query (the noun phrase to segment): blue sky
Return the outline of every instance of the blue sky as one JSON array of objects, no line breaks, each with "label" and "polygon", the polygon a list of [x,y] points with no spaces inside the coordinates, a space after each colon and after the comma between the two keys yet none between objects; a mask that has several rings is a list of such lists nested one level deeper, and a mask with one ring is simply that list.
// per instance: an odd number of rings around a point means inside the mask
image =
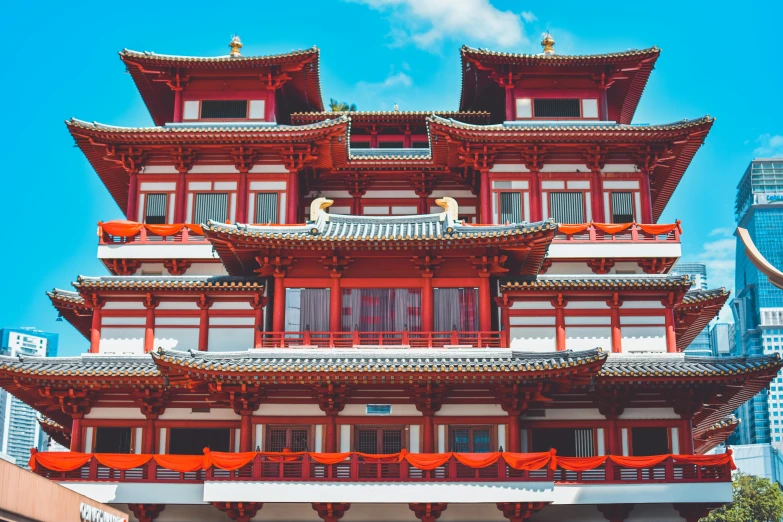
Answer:
[{"label": "blue sky", "polygon": [[660,123],[711,114],[718,120],[663,215],[662,222],[682,219],[684,258],[708,262],[711,286],[733,285],[733,202],[736,184],[752,156],[783,155],[783,67],[779,66],[783,37],[779,27],[781,4],[769,1],[741,3],[660,0],[656,2],[531,2],[496,0],[381,0],[218,3],[214,2],[10,2],[0,18],[0,94],[6,102],[2,137],[4,168],[0,202],[6,220],[0,265],[5,280],[0,310],[0,326],[34,326],[61,334],[61,355],[82,353],[89,343],[66,322],[55,322],[56,314],[44,292],[54,287],[68,288],[78,274],[103,275],[106,269],[96,260],[96,221],[120,218],[122,214],[66,131],[63,120],[72,117],[122,125],[149,125],[152,121],[116,53],[123,48],[176,54],[225,55],[231,35],[239,33],[245,45],[243,54],[269,54],[318,45],[321,50],[323,95],[356,103],[361,110],[389,110],[397,102],[401,110],[448,110],[457,108],[459,92],[459,48],[462,44],[516,52],[538,52],[541,32],[551,30],[559,53],[588,54],[659,45],[663,50],[634,121]]}]

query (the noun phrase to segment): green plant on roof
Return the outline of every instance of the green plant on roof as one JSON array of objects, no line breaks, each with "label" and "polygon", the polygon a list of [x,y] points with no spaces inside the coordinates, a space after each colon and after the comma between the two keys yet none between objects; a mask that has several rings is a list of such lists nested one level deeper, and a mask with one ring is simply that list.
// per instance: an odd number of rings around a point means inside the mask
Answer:
[{"label": "green plant on roof", "polygon": [[330,98],[329,107],[332,112],[346,112],[350,111],[352,112],[357,110],[356,104],[349,104],[346,102],[341,102],[333,98]]}]

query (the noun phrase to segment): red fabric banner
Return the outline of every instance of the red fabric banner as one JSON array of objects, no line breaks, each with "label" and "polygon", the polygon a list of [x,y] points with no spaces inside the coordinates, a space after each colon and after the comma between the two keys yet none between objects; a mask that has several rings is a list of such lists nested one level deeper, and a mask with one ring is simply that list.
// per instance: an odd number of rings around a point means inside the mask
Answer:
[{"label": "red fabric banner", "polygon": [[624,231],[636,225],[642,232],[652,235],[657,235],[668,234],[676,229],[680,234],[682,231],[679,220],[672,224],[649,224],[627,223],[619,224],[597,223],[593,222],[578,224],[558,224],[558,232],[567,235],[572,235],[586,232],[591,226],[607,234],[614,235]]},{"label": "red fabric banner", "polygon": [[169,236],[174,235],[186,228],[195,235],[204,236],[202,227],[198,224],[161,224],[155,225],[123,220],[115,220],[108,222],[100,222],[98,223],[102,231],[112,236],[125,238],[134,236],[140,233],[142,229],[146,229],[150,233],[159,236]]},{"label": "red fabric banner", "polygon": [[652,468],[671,458],[676,464],[691,464],[701,466],[719,466],[730,465],[732,469],[736,469],[730,449],[725,454],[707,455],[664,455],[637,457],[616,456],[580,457],[558,457],[555,451],[536,453],[454,453],[426,454],[402,452],[393,454],[375,455],[354,452],[338,453],[247,452],[241,453],[212,452],[207,448],[203,455],[95,454],[68,452],[39,452],[32,448],[29,464],[31,471],[40,467],[57,472],[66,472],[83,467],[94,457],[102,466],[118,470],[126,470],[140,467],[153,460],[161,467],[183,473],[209,469],[213,467],[231,471],[239,469],[248,464],[259,455],[275,462],[299,462],[305,454],[315,462],[324,465],[333,465],[347,461],[355,455],[368,462],[400,462],[404,460],[417,469],[428,471],[445,465],[452,457],[462,465],[476,469],[495,465],[501,457],[512,469],[530,471],[542,469],[548,465],[550,469],[562,469],[572,471],[585,471],[598,468],[609,460],[616,465],[630,469]]}]

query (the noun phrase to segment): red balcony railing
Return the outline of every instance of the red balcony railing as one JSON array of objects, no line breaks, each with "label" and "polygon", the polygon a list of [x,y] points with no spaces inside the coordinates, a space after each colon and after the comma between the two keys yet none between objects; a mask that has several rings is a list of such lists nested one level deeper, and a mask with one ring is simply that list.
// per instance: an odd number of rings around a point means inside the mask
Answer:
[{"label": "red balcony railing", "polygon": [[207,243],[206,238],[202,235],[200,226],[191,224],[173,225],[169,224],[161,225],[150,225],[132,222],[115,222],[100,223],[98,228],[99,244],[103,245],[122,244],[182,244]]},{"label": "red balcony railing", "polygon": [[[151,460],[141,466],[129,469],[114,469],[101,464],[94,456],[85,464],[69,471],[53,471],[42,466],[40,462],[35,468],[35,473],[55,481],[190,483],[201,483],[205,481],[274,481],[343,482],[406,482],[427,483],[434,482],[553,482],[563,484],[692,483],[715,482],[731,482],[731,459],[721,463],[701,462],[701,458],[719,456],[669,456],[655,466],[639,467],[634,464],[620,465],[610,459],[583,471],[572,471],[548,465],[536,470],[514,469],[502,458],[484,467],[473,467],[463,464],[454,456],[449,457],[443,465],[431,470],[419,469],[405,460],[385,462],[367,458],[354,453],[341,462],[334,464],[320,464],[307,454],[284,457],[258,454],[249,462],[238,469],[228,470],[212,466],[196,471],[184,472],[168,469]],[[590,459],[571,459],[573,461]]]},{"label": "red balcony railing", "polygon": [[453,330],[448,332],[414,332],[410,331],[390,332],[364,332],[360,331],[338,332],[312,332],[308,331],[294,332],[264,332],[261,337],[261,348],[317,347],[323,348],[388,347],[433,348],[443,348],[449,346],[462,346],[480,348],[496,348],[508,346],[508,341],[505,337],[505,332],[494,331],[470,332]]},{"label": "red balcony railing", "polygon": [[680,242],[681,229],[679,222],[668,225],[648,225],[635,223],[619,225],[611,224],[589,223],[577,225],[561,225],[554,238],[555,242],[629,242],[633,243],[642,242]]}]

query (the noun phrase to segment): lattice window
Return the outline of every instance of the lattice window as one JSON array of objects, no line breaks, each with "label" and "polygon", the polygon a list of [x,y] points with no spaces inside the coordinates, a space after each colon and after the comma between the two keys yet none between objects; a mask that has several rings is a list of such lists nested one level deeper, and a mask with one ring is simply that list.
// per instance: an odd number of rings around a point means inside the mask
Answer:
[{"label": "lattice window", "polygon": [[452,427],[450,439],[450,451],[459,452],[487,453],[492,451],[491,431],[490,427]]},{"label": "lattice window", "polygon": [[222,119],[226,118],[235,119],[243,119],[247,118],[247,100],[203,100],[201,103],[201,119]]},{"label": "lattice window", "polygon": [[362,427],[356,429],[354,446],[356,451],[371,454],[383,454],[400,452],[404,446],[403,439],[404,429],[395,427]]},{"label": "lattice window", "polygon": [[267,439],[267,450],[274,452],[281,452],[285,449],[295,452],[300,452],[309,451],[309,428],[305,427],[269,427]]},{"label": "lattice window", "polygon": [[194,223],[201,224],[205,223],[210,220],[223,223],[228,219],[228,193],[196,193],[195,199]]},{"label": "lattice window", "polygon": [[612,223],[629,223],[634,221],[633,198],[633,192],[611,192],[612,216]]},{"label": "lattice window", "polygon": [[95,442],[93,450],[96,453],[122,453],[124,454],[131,453],[131,428],[113,427],[98,427],[95,431]]},{"label": "lattice window", "polygon": [[256,193],[256,202],[255,223],[260,224],[279,223],[278,197],[279,197],[278,193],[275,192],[271,193]]},{"label": "lattice window", "polygon": [[543,99],[534,99],[534,113],[536,118],[581,118],[580,99],[567,99],[545,98]]},{"label": "lattice window", "polygon": [[585,218],[583,196],[583,192],[549,192],[549,200],[550,216],[555,222],[568,224],[585,223]]},{"label": "lattice window", "polygon": [[521,194],[518,192],[500,192],[500,224],[511,223],[518,223],[522,222],[522,211]]}]

